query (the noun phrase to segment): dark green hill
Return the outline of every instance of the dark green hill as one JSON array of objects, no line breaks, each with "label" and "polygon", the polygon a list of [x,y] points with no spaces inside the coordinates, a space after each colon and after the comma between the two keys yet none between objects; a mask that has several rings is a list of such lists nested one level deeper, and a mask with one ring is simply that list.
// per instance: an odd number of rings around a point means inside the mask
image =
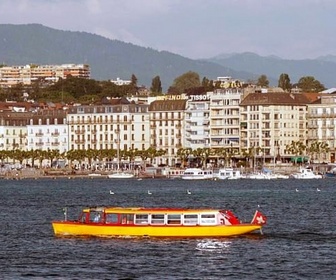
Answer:
[{"label": "dark green hill", "polygon": [[159,75],[165,90],[170,86],[175,78],[186,72],[191,71],[198,72],[201,78],[206,77],[210,79],[215,79],[220,76],[231,76],[235,78],[246,79],[252,79],[254,75],[240,71],[234,71],[221,65],[207,61],[195,60],[190,59],[171,53],[164,51],[158,51],[115,40],[111,40],[98,35],[82,32],[74,32],[57,30],[38,24],[17,25],[5,24],[0,24],[0,63],[10,65],[39,64],[61,64],[68,63],[83,64],[81,63],[89,64],[91,68],[91,78],[98,80],[104,80],[115,79],[119,77],[122,79],[129,79],[133,73],[138,79],[138,85],[142,84],[150,87],[152,80],[155,76]]}]

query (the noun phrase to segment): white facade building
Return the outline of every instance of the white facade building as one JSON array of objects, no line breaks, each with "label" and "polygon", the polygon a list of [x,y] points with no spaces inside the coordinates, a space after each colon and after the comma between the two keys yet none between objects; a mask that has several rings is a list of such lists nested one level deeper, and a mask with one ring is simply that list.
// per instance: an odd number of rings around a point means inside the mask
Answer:
[{"label": "white facade building", "polygon": [[67,117],[67,122],[69,126],[69,148],[73,150],[106,149],[118,149],[118,143],[121,150],[127,150],[131,149],[146,150],[149,146],[149,124],[148,105],[140,104],[129,104],[100,105],[86,106],[75,106],[69,109]]},{"label": "white facade building", "polygon": [[239,150],[240,132],[240,107],[239,105],[243,95],[243,90],[240,88],[229,88],[225,89],[215,90],[210,96],[210,128],[211,126],[210,134],[211,142],[210,144],[212,148],[234,148],[235,150]]},{"label": "white facade building", "polygon": [[188,95],[187,106],[185,112],[185,140],[184,147],[193,149],[202,148],[210,148],[210,125],[209,127],[210,120],[209,116],[210,112],[210,93],[206,93],[202,94],[196,94]]},{"label": "white facade building", "polygon": [[29,121],[29,123],[27,126],[27,150],[41,150],[45,151],[50,150],[57,150],[61,153],[65,153],[69,150],[68,131],[68,127],[66,121],[66,113],[62,111],[53,111],[45,112],[45,111],[38,114],[34,114]]}]

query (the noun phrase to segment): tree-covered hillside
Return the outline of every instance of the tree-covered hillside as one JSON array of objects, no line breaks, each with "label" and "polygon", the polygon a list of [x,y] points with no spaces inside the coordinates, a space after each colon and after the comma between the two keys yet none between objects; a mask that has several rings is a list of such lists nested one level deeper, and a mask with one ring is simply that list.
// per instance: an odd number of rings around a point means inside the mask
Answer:
[{"label": "tree-covered hillside", "polygon": [[214,79],[220,76],[231,76],[235,78],[246,79],[252,78],[252,74],[241,72],[232,71],[224,66],[210,62],[193,60],[171,53],[164,51],[159,51],[105,38],[101,36],[83,32],[74,32],[57,30],[38,24],[17,25],[5,24],[0,24],[0,63],[10,65],[41,64],[65,64],[69,63],[82,64],[82,63],[89,64],[91,68],[91,78],[98,80],[106,80],[119,78],[127,79],[133,74],[137,75],[139,85],[143,85],[150,87],[153,78],[157,76],[161,78],[163,89],[166,90],[177,76],[189,71],[195,71],[201,76],[205,76]]}]

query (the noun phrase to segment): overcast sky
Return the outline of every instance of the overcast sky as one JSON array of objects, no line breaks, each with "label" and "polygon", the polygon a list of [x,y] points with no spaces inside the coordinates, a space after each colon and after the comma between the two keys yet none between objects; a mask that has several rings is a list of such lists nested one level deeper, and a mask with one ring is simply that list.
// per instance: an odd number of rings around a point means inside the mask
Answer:
[{"label": "overcast sky", "polygon": [[336,0],[0,0],[0,23],[22,24],[33,23],[39,23],[55,29],[73,31],[84,31],[158,50],[165,50],[191,58],[209,58],[224,53],[230,53],[253,52],[263,56],[274,55],[287,59],[294,59],[315,58],[319,56],[331,54],[336,55]]}]

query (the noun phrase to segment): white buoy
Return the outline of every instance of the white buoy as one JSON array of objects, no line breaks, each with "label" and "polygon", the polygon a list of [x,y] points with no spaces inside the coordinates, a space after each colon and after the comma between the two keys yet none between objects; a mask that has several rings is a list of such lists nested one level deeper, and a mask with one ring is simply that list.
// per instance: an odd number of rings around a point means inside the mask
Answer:
[{"label": "white buoy", "polygon": [[111,190],[109,191],[111,195],[114,195],[114,192]]}]

